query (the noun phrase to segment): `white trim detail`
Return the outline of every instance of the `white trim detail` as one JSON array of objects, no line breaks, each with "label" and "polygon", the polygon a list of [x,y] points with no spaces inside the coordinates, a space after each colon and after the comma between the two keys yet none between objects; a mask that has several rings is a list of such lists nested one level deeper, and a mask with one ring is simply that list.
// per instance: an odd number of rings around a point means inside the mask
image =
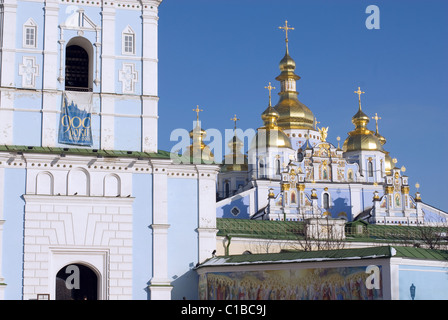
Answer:
[{"label": "white trim detail", "polygon": [[36,63],[36,57],[32,57],[24,56],[22,60],[22,64],[19,65],[19,69],[18,73],[22,78],[22,87],[27,88],[35,88],[36,86],[36,78],[39,74],[39,67]]}]

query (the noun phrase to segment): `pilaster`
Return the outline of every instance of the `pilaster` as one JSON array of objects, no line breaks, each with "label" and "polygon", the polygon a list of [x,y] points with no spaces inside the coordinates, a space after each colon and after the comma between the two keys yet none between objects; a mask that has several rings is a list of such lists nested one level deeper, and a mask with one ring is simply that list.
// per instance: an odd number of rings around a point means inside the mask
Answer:
[{"label": "pilaster", "polygon": [[161,169],[168,163],[165,161],[155,161],[154,159],[151,163],[153,167],[153,219],[151,227],[153,234],[153,273],[149,288],[152,300],[167,300],[171,299],[171,282],[168,276],[168,230],[170,226],[168,223],[167,197],[168,193],[168,181],[166,171]]},{"label": "pilaster", "polygon": [[212,252],[216,249],[216,235],[217,231],[216,226],[216,176],[219,170],[218,166],[197,165],[198,179],[198,221],[199,249],[199,264],[212,256]]}]

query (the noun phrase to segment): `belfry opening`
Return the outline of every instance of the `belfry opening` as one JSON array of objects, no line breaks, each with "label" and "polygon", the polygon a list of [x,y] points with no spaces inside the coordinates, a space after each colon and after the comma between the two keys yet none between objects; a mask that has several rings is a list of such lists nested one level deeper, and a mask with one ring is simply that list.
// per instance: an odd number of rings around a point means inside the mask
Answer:
[{"label": "belfry opening", "polygon": [[65,266],[59,270],[56,276],[56,282],[55,289],[56,287],[55,298],[57,300],[98,300],[98,277],[95,271],[88,267],[82,264],[71,264]]}]

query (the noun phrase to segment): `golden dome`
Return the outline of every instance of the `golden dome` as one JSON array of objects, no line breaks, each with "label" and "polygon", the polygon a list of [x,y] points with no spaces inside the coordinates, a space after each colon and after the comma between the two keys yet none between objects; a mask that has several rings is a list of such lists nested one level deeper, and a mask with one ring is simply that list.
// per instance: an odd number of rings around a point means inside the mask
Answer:
[{"label": "golden dome", "polygon": [[221,172],[238,171],[248,171],[248,163],[247,156],[240,151],[244,144],[235,134],[234,137],[228,142],[228,146],[231,152],[230,154],[225,155],[224,163],[221,167]]},{"label": "golden dome", "polygon": [[373,133],[367,134],[366,133],[360,134],[351,134],[354,132],[350,132],[348,138],[344,141],[343,148],[342,148],[344,152],[355,151],[366,150],[370,150],[383,151],[382,145],[378,138]]},{"label": "golden dome", "polygon": [[250,145],[250,149],[257,148],[266,148],[270,147],[285,148],[292,148],[291,143],[289,139],[285,133],[281,130],[277,124],[277,120],[279,116],[278,112],[270,105],[262,114],[262,118],[264,122],[264,126],[259,128]]},{"label": "golden dome", "polygon": [[198,120],[194,129],[190,131],[189,135],[192,140],[192,144],[188,147],[183,156],[190,158],[192,160],[199,159],[203,161],[210,162],[214,162],[214,156],[209,147],[205,145],[203,141],[206,136],[206,131],[201,128]]},{"label": "golden dome", "polygon": [[[369,150],[384,151],[381,143],[379,139],[374,132],[367,129],[367,125],[370,121],[368,116],[363,112],[361,108],[361,103],[359,99],[359,107],[358,111],[352,118],[352,122],[355,126],[355,130],[348,133],[348,137],[344,142],[342,150],[345,152],[354,151]],[[360,95],[362,93],[359,87],[357,93]]]},{"label": "golden dome", "polygon": [[300,76],[296,75],[294,72],[296,65],[294,60],[289,55],[288,48],[285,55],[280,62],[279,67],[282,73],[275,79],[281,82],[281,92],[279,92],[279,101],[275,107],[279,114],[278,126],[284,129],[314,129],[314,115],[308,107],[298,100],[298,93],[296,90],[296,80],[300,80]]}]

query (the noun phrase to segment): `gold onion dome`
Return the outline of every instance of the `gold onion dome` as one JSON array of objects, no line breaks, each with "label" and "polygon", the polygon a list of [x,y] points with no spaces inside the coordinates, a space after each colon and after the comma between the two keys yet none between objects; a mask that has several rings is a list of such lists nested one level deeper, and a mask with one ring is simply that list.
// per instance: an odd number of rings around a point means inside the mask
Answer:
[{"label": "gold onion dome", "polygon": [[[367,125],[370,121],[368,116],[362,111],[361,106],[360,97],[359,100],[359,107],[358,111],[352,118],[352,122],[355,126],[355,130],[348,133],[349,136],[347,138],[344,142],[343,147],[344,152],[354,151],[369,150],[384,151],[381,143],[379,139],[374,133],[374,132],[367,129]],[[358,91],[354,91],[360,96],[362,92],[358,87]]]},{"label": "gold onion dome", "polygon": [[192,140],[192,144],[188,147],[186,151],[183,155],[194,159],[199,158],[204,161],[214,161],[214,156],[209,147],[205,145],[204,140],[206,136],[206,131],[201,128],[198,120],[194,129],[190,131],[189,135]]},{"label": "gold onion dome", "polygon": [[250,147],[250,149],[257,148],[266,148],[270,147],[285,148],[292,148],[290,140],[277,124],[277,119],[279,118],[279,114],[270,104],[267,109],[262,113],[262,118],[264,122],[264,126],[257,129],[257,133],[252,140]]},{"label": "gold onion dome", "polygon": [[314,129],[314,115],[308,107],[298,100],[298,93],[296,90],[296,80],[300,80],[300,76],[296,75],[294,72],[296,65],[295,61],[290,57],[289,52],[287,47],[286,54],[280,62],[279,66],[281,73],[276,78],[281,84],[281,90],[279,93],[280,98],[275,108],[279,112],[278,126],[284,129]]},{"label": "gold onion dome", "polygon": [[245,145],[235,134],[232,139],[228,142],[228,146],[231,152],[225,156],[224,163],[221,168],[221,172],[238,171],[248,171],[248,163],[247,156],[241,152],[241,148]]},{"label": "gold onion dome", "polygon": [[200,124],[199,117],[199,112],[203,111],[201,108],[200,110],[198,105],[194,110],[197,114],[195,127],[189,133],[189,135],[192,140],[192,144],[187,148],[185,152],[182,156],[188,157],[191,160],[199,160],[209,162],[214,162],[214,156],[209,147],[205,145],[203,140],[206,136],[206,131],[202,129]]}]

